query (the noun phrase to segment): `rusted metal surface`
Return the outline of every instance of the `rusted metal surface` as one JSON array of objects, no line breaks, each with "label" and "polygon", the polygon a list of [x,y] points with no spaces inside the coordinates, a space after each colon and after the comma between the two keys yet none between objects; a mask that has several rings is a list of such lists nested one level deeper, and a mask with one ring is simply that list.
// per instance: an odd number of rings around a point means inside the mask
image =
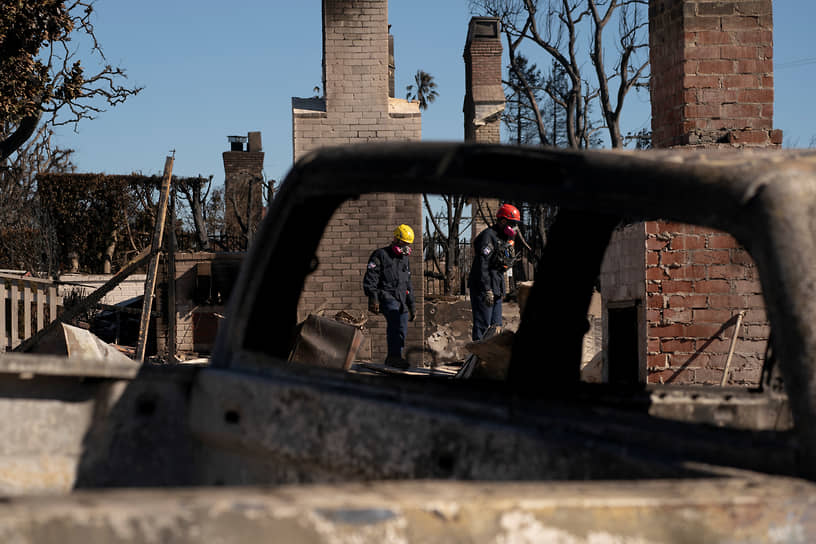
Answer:
[{"label": "rusted metal surface", "polygon": [[310,314],[300,326],[300,330],[291,354],[289,360],[294,362],[344,370],[349,370],[362,340],[362,333],[358,327],[332,319]]},{"label": "rusted metal surface", "polygon": [[816,490],[811,484],[783,479],[740,476],[710,480],[642,482],[554,483],[545,484],[430,482],[327,485],[274,488],[235,488],[176,490],[171,493],[145,490],[76,493],[67,497],[14,499],[0,506],[0,541],[18,544],[155,543],[239,542],[243,543],[282,542],[341,544],[377,544],[477,542],[501,544],[554,542],[563,544],[692,542],[697,543],[809,543],[816,530]]}]

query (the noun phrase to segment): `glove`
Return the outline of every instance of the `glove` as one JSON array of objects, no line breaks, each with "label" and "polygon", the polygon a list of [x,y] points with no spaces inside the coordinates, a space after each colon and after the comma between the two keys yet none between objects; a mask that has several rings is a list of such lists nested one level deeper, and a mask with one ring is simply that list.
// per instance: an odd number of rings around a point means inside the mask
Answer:
[{"label": "glove", "polygon": [[416,314],[415,306],[410,306],[408,307],[409,315],[409,321],[412,322],[415,320]]},{"label": "glove", "polygon": [[368,303],[368,307],[369,311],[375,314],[379,313],[379,304],[378,300],[374,297],[370,297]]},{"label": "glove", "polygon": [[487,291],[484,295],[483,299],[485,304],[489,307],[493,306],[495,302],[495,297],[493,292],[491,291]]}]

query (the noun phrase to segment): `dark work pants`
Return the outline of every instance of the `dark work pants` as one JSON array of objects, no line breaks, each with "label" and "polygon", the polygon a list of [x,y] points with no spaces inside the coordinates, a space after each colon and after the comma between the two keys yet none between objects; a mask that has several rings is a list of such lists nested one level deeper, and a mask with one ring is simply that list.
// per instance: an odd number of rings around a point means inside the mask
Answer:
[{"label": "dark work pants", "polygon": [[480,295],[475,296],[471,290],[471,303],[473,319],[472,340],[476,341],[480,340],[490,325],[502,325],[502,302],[501,297],[496,297],[495,302],[493,306],[487,306]]},{"label": "dark work pants", "polygon": [[402,351],[405,344],[409,315],[408,311],[400,311],[400,303],[395,300],[384,301],[382,312],[386,319],[387,326],[386,331],[388,356],[402,357]]}]

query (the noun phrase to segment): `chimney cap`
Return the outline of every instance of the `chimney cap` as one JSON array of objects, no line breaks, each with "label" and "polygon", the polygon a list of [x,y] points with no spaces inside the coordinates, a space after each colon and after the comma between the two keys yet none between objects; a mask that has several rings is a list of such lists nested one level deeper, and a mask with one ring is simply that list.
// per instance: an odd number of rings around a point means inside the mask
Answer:
[{"label": "chimney cap", "polygon": [[467,39],[467,43],[477,40],[496,40],[500,39],[499,35],[500,31],[500,22],[498,18],[494,17],[472,17],[469,26]]},{"label": "chimney cap", "polygon": [[242,144],[247,142],[248,138],[247,136],[243,136],[231,135],[232,136],[227,136],[229,142],[232,143],[240,143]]}]

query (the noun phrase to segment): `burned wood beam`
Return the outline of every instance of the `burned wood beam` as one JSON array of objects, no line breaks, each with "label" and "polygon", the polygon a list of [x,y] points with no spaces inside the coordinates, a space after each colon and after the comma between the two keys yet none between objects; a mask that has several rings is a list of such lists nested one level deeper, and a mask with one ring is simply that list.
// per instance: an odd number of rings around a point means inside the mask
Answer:
[{"label": "burned wood beam", "polygon": [[165,166],[160,195],[160,200],[157,210],[155,229],[151,249],[151,260],[145,284],[141,322],[139,330],[139,336],[136,355],[136,359],[140,362],[144,361],[149,325],[157,276],[159,260],[159,251],[161,247],[165,225],[173,167],[174,157],[166,157]]}]

